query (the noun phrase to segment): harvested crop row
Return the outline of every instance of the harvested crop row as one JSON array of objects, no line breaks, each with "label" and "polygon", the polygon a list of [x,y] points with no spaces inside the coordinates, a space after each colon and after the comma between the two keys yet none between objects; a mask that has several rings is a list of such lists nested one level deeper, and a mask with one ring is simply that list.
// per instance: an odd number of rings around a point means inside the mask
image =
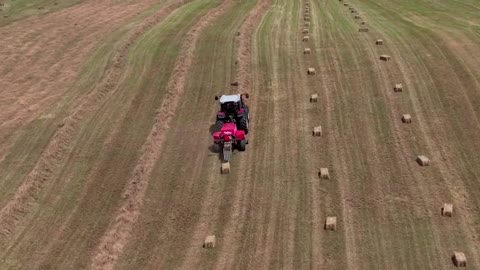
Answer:
[{"label": "harvested crop row", "polygon": [[244,23],[242,25],[240,29],[240,35],[238,38],[239,43],[238,56],[238,68],[235,81],[239,82],[239,85],[238,89],[239,93],[252,90],[251,73],[250,67],[251,63],[252,36],[262,17],[271,4],[271,0],[264,0],[259,2],[259,3],[255,8],[248,16]]}]

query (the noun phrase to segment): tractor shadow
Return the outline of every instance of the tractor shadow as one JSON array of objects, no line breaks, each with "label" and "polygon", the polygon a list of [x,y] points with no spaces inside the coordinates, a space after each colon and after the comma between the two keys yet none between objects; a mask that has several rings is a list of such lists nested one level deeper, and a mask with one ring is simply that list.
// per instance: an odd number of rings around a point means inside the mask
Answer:
[{"label": "tractor shadow", "polygon": [[[208,149],[211,154],[208,155],[210,156],[217,156],[218,160],[223,161],[223,154],[220,148],[215,146],[212,141],[211,145],[208,148]],[[212,124],[209,129],[209,131],[212,137],[215,130],[215,124]]]},{"label": "tractor shadow", "polygon": [[222,151],[221,151],[216,147],[213,144],[209,146],[208,149],[210,153],[209,156],[215,156],[217,157],[219,161],[223,161],[223,155]]}]

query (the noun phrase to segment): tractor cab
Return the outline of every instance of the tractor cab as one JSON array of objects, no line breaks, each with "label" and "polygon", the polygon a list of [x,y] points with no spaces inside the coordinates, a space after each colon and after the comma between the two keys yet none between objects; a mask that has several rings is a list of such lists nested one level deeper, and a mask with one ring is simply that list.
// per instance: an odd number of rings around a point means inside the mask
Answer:
[{"label": "tractor cab", "polygon": [[227,114],[235,114],[241,106],[239,103],[242,101],[238,101],[240,102],[229,102],[221,103],[221,111],[226,113]]},{"label": "tractor cab", "polygon": [[238,110],[243,107],[241,95],[240,94],[237,94],[233,95],[223,95],[221,96],[219,101],[220,105],[220,111],[225,113],[226,114],[233,114],[235,115]]},{"label": "tractor cab", "polygon": [[245,131],[245,134],[248,134],[249,128],[249,122],[250,116],[248,107],[245,102],[244,98],[249,98],[249,94],[234,94],[230,95],[215,96],[215,100],[218,100],[220,104],[220,109],[217,113],[216,117],[216,121],[217,121],[215,130],[219,130],[224,123],[235,123],[239,130]]},{"label": "tractor cab", "polygon": [[219,101],[220,105],[220,109],[217,114],[217,119],[226,121],[239,120],[242,118],[244,113],[247,112],[248,114],[248,108],[243,99],[244,95],[247,99],[249,94],[242,95],[240,94],[234,94],[232,95],[223,95],[219,97],[215,95],[215,99]]}]

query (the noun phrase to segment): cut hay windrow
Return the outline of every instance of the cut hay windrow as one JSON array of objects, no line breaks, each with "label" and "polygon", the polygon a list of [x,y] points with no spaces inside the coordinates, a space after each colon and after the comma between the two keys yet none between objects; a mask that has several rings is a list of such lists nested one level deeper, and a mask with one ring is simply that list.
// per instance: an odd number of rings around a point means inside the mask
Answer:
[{"label": "cut hay windrow", "polygon": [[[241,93],[251,90],[250,58],[251,54],[251,47],[252,39],[248,37],[241,36],[239,40],[239,54],[238,61],[239,65],[236,74],[236,80],[242,83],[240,87],[238,88],[238,92]],[[250,35],[263,16],[264,12],[270,4],[270,0],[266,0],[257,5],[253,11],[249,15],[246,19],[244,25],[243,23],[241,27],[241,31],[242,35]]]}]

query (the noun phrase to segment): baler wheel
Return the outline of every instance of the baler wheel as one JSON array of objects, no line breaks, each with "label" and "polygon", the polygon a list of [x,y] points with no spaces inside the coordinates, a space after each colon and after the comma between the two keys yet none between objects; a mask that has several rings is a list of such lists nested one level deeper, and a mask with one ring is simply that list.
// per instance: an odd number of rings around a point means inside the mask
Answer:
[{"label": "baler wheel", "polygon": [[246,149],[246,140],[241,140],[238,145],[238,150],[241,151],[245,151]]}]

